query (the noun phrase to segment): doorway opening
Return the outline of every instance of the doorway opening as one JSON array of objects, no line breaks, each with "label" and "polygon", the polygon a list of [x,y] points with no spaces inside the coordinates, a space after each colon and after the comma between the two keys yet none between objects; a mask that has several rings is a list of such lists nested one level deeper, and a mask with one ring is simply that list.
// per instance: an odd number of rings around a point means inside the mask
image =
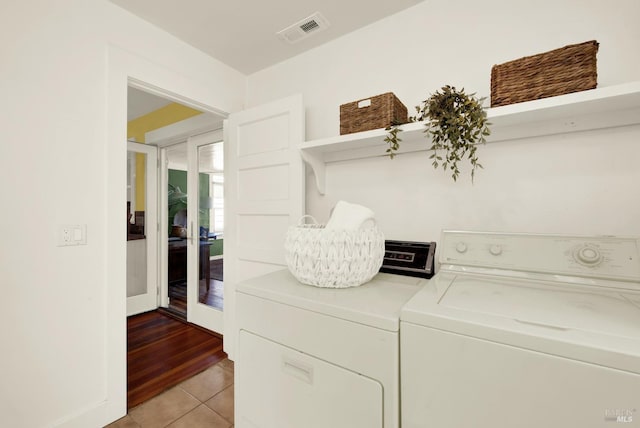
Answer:
[{"label": "doorway opening", "polygon": [[[149,283],[147,301],[153,300],[153,306],[126,311],[130,315],[157,308],[165,308],[174,315],[222,334],[222,330],[197,322],[208,314],[201,306],[209,307],[220,313],[214,315],[221,320],[224,296],[223,272],[224,196],[224,158],[221,127],[222,116],[204,112],[128,85],[127,98],[128,115],[127,135],[130,145],[132,141],[147,147],[152,146],[158,149],[157,173],[159,180],[149,184],[149,155],[145,169],[135,167],[141,164],[144,154],[132,153],[128,160],[128,173],[128,189],[127,196],[128,230],[142,230],[155,231],[153,225],[144,225],[149,210],[145,211],[145,191],[157,188],[157,209],[158,213],[157,244],[152,248],[144,246],[149,260],[155,255],[158,262],[157,275],[148,278],[159,278],[154,285]],[[129,288],[144,280],[138,273],[141,269],[141,257],[128,250],[127,284]],[[189,257],[194,257],[196,268],[191,272]],[[198,242],[194,256],[188,256],[189,247],[195,247]],[[143,232],[135,237],[144,241],[146,237]],[[190,211],[198,214],[189,216]]]},{"label": "doorway opening", "polygon": [[[127,91],[127,143],[129,147],[127,162],[127,317],[156,309],[169,311],[172,316],[222,335],[222,329],[203,322],[203,310],[194,310],[194,306],[205,306],[214,310],[222,317],[224,288],[222,271],[224,222],[224,177],[222,131],[222,116],[200,111],[129,85]],[[128,361],[128,388],[146,388],[136,373],[132,378],[131,366],[135,368],[135,361]],[[195,255],[196,275],[190,272],[189,247],[193,247],[196,241],[200,249]],[[137,305],[130,310],[130,302],[146,293],[147,306]],[[204,354],[221,351],[220,340],[216,348],[201,345],[198,349]],[[191,281],[199,290],[196,298],[191,291]],[[202,136],[209,136],[209,144],[202,144]],[[154,275],[142,275],[155,269]],[[158,213],[155,217],[148,214],[154,210]],[[188,212],[198,212],[191,217]],[[156,240],[148,239],[155,234]],[[182,369],[174,368],[176,374]]]}]

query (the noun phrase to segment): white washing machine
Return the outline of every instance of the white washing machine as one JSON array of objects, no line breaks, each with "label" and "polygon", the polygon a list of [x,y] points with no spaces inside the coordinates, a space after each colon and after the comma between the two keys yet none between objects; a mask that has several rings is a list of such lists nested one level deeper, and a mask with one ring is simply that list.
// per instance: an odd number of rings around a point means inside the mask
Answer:
[{"label": "white washing machine", "polygon": [[536,428],[571,427],[586,428],[640,425],[640,240],[614,237],[584,237],[457,232],[444,232],[440,244],[440,272],[406,304],[401,313],[401,375],[402,427],[498,428],[503,427]]},{"label": "white washing machine", "polygon": [[337,289],[319,288],[301,284],[285,269],[237,285],[237,318],[240,329],[235,374],[235,424],[239,428],[399,428],[399,310],[427,280],[388,274],[379,274],[370,282],[355,288]]}]

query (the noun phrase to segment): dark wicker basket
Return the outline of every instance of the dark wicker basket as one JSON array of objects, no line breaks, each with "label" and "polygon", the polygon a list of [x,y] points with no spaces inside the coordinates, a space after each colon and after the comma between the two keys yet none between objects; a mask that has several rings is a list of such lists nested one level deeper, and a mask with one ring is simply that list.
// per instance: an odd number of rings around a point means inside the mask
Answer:
[{"label": "dark wicker basket", "polygon": [[491,106],[494,107],[549,97],[591,89],[597,87],[597,74],[596,55],[599,44],[596,40],[574,45],[570,45],[544,53],[526,57],[493,66],[491,72]]},{"label": "dark wicker basket", "polygon": [[408,114],[406,106],[392,93],[387,93],[345,104],[340,106],[340,135],[381,128],[385,128],[393,122],[402,123],[408,122]]}]

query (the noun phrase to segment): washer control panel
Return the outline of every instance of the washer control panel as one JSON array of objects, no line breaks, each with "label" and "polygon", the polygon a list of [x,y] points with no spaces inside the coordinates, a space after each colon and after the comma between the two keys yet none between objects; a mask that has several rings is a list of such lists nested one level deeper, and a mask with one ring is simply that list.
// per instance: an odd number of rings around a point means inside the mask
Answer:
[{"label": "washer control panel", "polygon": [[469,232],[444,231],[441,242],[440,263],[447,264],[471,266],[586,277],[614,279],[640,282],[640,238],[631,238],[607,236],[578,236]]}]

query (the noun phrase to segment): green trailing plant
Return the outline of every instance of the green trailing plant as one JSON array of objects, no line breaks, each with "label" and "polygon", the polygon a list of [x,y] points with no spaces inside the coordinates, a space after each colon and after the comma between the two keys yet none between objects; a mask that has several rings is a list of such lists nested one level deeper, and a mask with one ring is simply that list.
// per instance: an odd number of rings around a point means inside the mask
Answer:
[{"label": "green trailing plant", "polygon": [[388,143],[389,147],[386,152],[392,160],[399,148],[399,143],[403,140],[397,134],[403,130],[399,127],[403,124],[394,120],[385,130],[388,131],[388,135],[385,137],[384,141]]},{"label": "green trailing plant", "polygon": [[[426,128],[424,132],[430,137],[431,145],[429,150],[433,152],[430,157],[432,164],[436,169],[441,166],[445,171],[449,170],[455,182],[459,176],[460,172],[458,165],[466,156],[471,165],[471,178],[473,182],[477,168],[484,168],[478,161],[477,146],[486,142],[486,136],[490,135],[489,123],[487,119],[486,109],[482,105],[485,98],[476,99],[474,94],[466,94],[464,89],[458,90],[454,87],[448,85],[443,87],[421,103],[416,109],[417,115],[409,118],[409,122],[424,121]],[[401,140],[398,135],[401,131],[400,124],[393,123],[385,129],[389,132],[384,140],[390,145],[386,152],[392,159],[397,152]]]}]

